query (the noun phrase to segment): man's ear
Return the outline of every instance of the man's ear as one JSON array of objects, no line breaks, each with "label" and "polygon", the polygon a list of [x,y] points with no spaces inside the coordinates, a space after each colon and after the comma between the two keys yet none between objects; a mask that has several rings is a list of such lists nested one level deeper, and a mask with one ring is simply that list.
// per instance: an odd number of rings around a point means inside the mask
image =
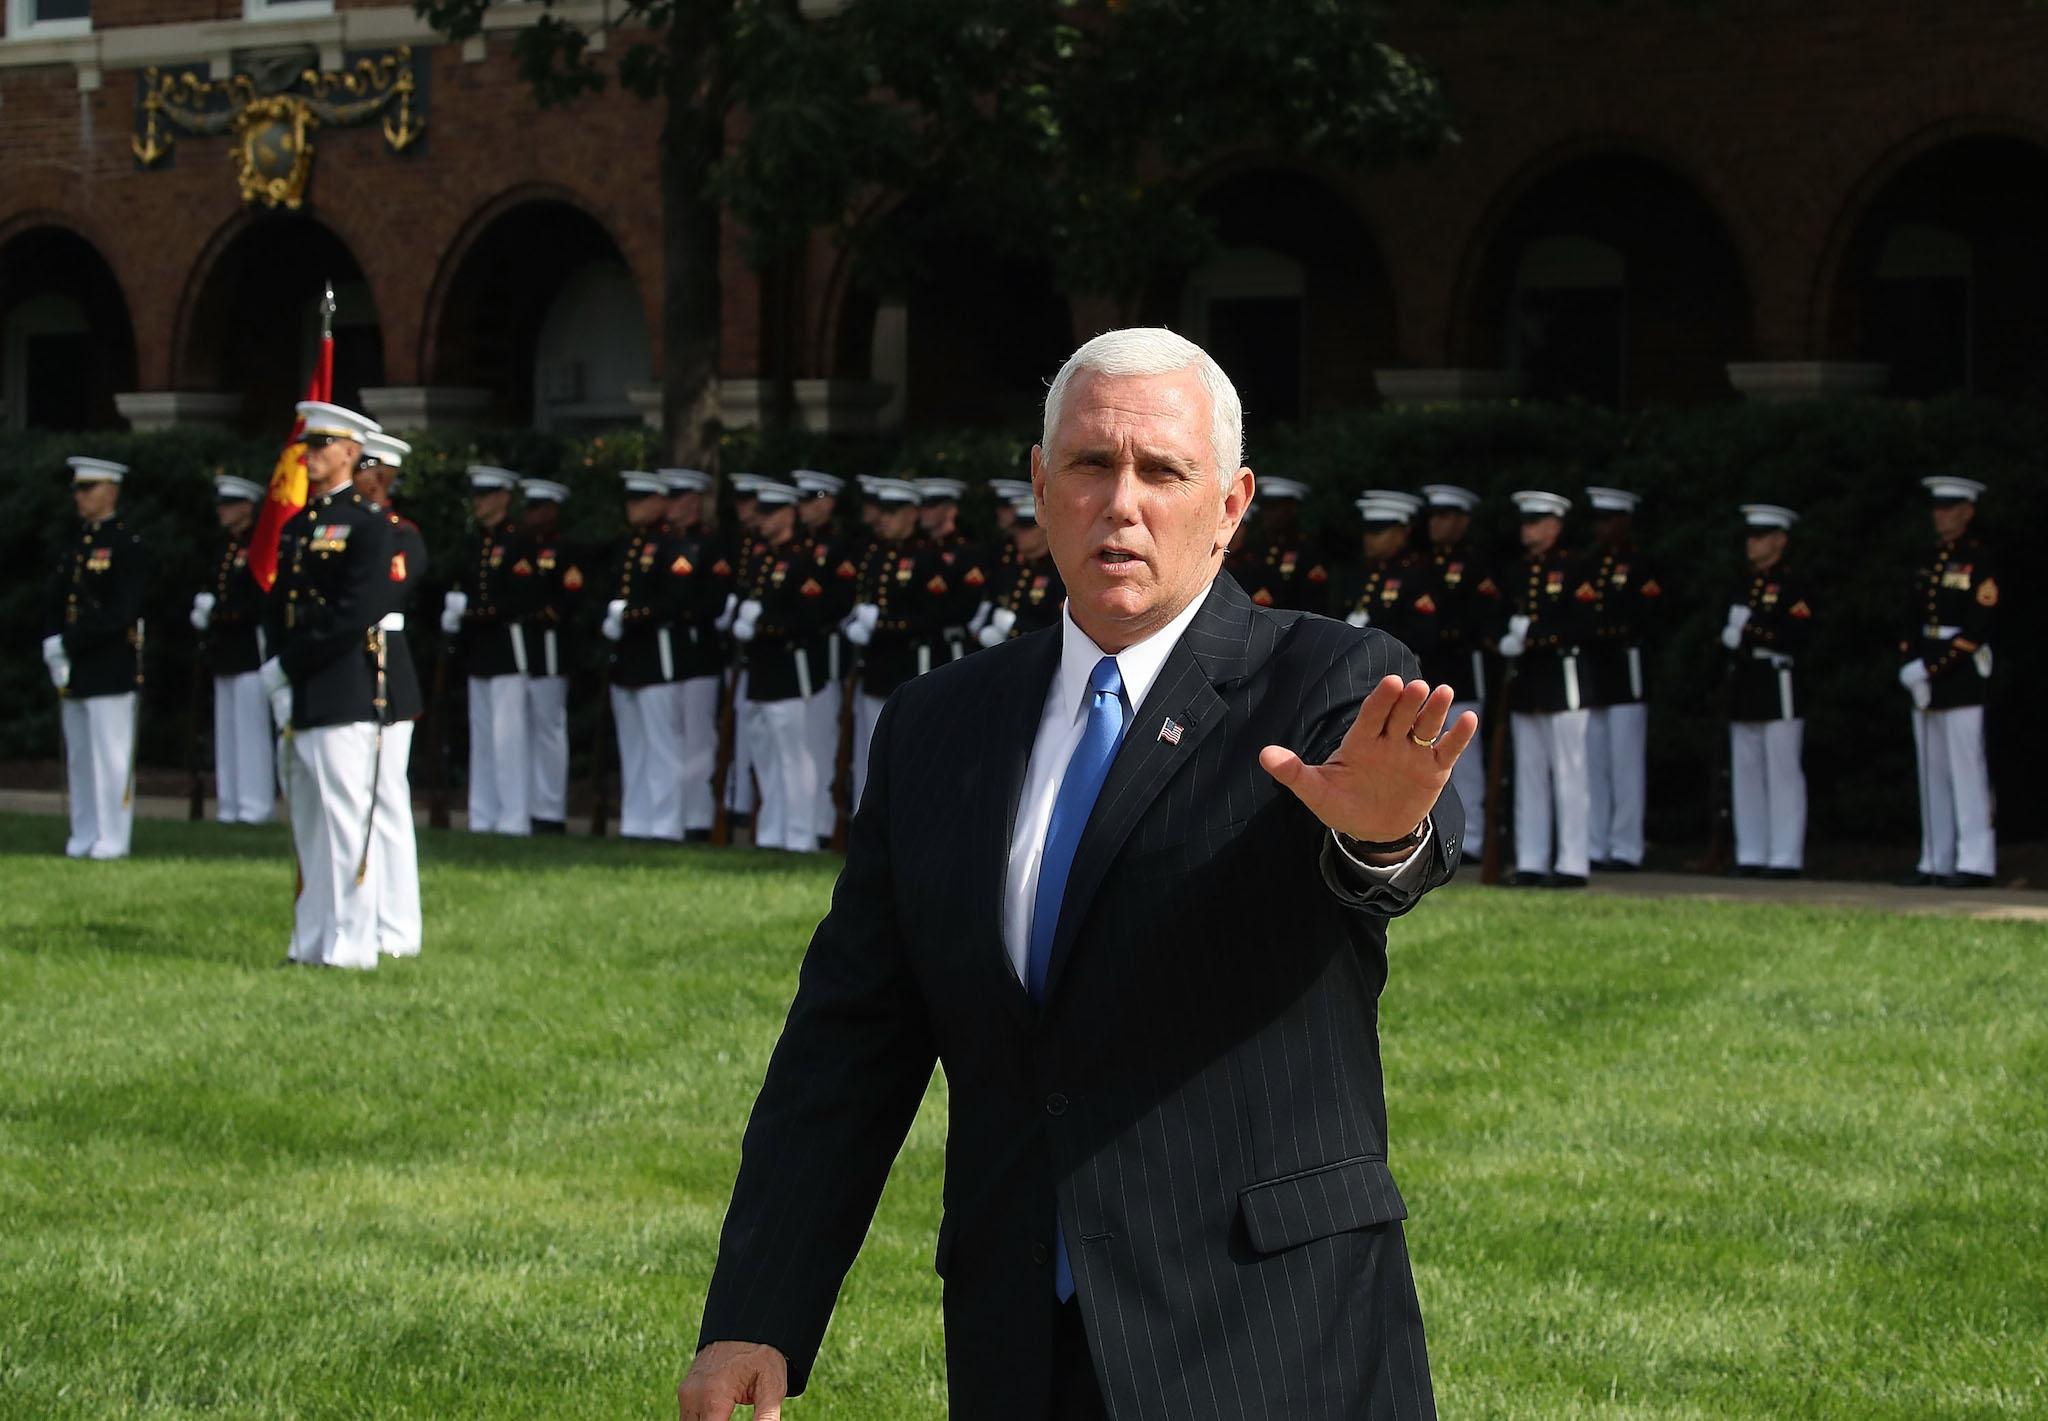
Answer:
[{"label": "man's ear", "polygon": [[1241,467],[1227,483],[1214,551],[1228,547],[1237,527],[1241,524],[1255,492],[1255,478],[1249,467]]},{"label": "man's ear", "polygon": [[1030,480],[1035,501],[1042,501],[1044,497],[1045,462],[1041,445],[1033,445],[1030,455]]}]

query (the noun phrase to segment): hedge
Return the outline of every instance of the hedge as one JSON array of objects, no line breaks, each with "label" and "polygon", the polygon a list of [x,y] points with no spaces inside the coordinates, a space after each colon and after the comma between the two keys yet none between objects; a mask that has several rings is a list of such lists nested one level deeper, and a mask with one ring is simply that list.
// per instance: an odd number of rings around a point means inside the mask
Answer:
[{"label": "hedge", "polygon": [[[1539,486],[1578,496],[1587,484],[1613,484],[1645,495],[1637,531],[1669,590],[1670,620],[1652,653],[1651,837],[1668,843],[1704,834],[1713,773],[1725,753],[1714,702],[1723,656],[1715,635],[1742,570],[1738,502],[1783,502],[1805,513],[1790,553],[1822,587],[1807,674],[1807,757],[1814,836],[1906,842],[1918,835],[1911,742],[1894,646],[1907,605],[1906,577],[1931,537],[1920,476],[1940,470],[1989,483],[1977,530],[2007,558],[1990,732],[2002,836],[2023,839],[2048,825],[2048,757],[2029,755],[2016,731],[2021,709],[2048,694],[2040,647],[2048,605],[2019,565],[2021,532],[2048,516],[2048,413],[1985,402],[1840,401],[1619,413],[1576,406],[1525,405],[1361,412],[1278,430],[1252,450],[1254,468],[1309,481],[1308,529],[1341,558],[1357,546],[1351,500],[1362,487],[1459,482],[1488,496],[1477,529],[1498,560],[1514,555],[1514,519],[1507,492]],[[0,436],[0,554],[15,573],[0,591],[0,632],[14,651],[0,667],[0,758],[47,758],[55,753],[54,703],[36,654],[41,602],[69,517],[63,457],[87,452],[133,465],[122,508],[158,559],[141,745],[145,764],[181,765],[194,638],[184,615],[215,543],[209,479],[217,469],[265,478],[275,449],[213,432],[181,430],[148,435]],[[654,457],[647,433],[634,429],[585,439],[511,430],[420,434],[400,501],[427,532],[432,562],[421,607],[436,606],[464,536],[463,466],[482,460],[569,484],[568,534],[596,547],[621,531],[616,472]],[[964,518],[986,527],[985,477],[1023,475],[1033,431],[932,432],[894,441],[785,432],[731,434],[720,454],[723,468],[778,472],[804,465],[851,473],[957,474],[975,484]],[[576,696],[579,759],[594,735],[595,696]],[[438,649],[430,615],[421,615],[415,644],[429,668]],[[1567,536],[1584,535],[1577,510]]]}]

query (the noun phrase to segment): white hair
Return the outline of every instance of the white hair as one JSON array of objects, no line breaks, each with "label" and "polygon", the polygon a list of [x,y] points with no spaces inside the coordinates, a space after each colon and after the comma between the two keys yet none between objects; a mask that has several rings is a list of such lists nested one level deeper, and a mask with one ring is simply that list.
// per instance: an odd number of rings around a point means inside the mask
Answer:
[{"label": "white hair", "polygon": [[1162,328],[1128,328],[1101,333],[1080,346],[1067,360],[1053,380],[1045,402],[1041,446],[1050,453],[1068,388],[1080,374],[1090,372],[1113,376],[1159,376],[1193,370],[1211,402],[1211,450],[1219,482],[1227,483],[1243,464],[1242,404],[1234,387],[1219,365],[1199,346],[1170,330]]}]

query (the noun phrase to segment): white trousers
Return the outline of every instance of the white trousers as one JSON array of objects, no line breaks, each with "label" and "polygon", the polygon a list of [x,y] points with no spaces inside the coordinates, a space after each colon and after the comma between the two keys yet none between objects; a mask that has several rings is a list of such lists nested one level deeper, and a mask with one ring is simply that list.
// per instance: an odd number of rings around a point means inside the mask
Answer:
[{"label": "white trousers", "polygon": [[742,669],[736,682],[733,711],[734,742],[725,789],[724,806],[733,814],[751,814],[754,809],[754,774],[752,738],[748,730],[751,701],[748,695],[748,676]]},{"label": "white trousers", "polygon": [[886,698],[861,692],[856,697],[854,734],[852,750],[853,782],[853,802],[856,812],[863,796],[867,776],[869,752],[875,728]]},{"label": "white trousers", "polygon": [[1470,711],[1480,718],[1480,730],[1454,765],[1450,781],[1463,807],[1465,828],[1463,852],[1475,861],[1482,856],[1486,842],[1485,801],[1486,773],[1483,755],[1485,747],[1485,724],[1482,704],[1477,701],[1453,701],[1445,724],[1454,724],[1465,711]]},{"label": "white trousers", "polygon": [[620,775],[619,833],[626,838],[681,840],[683,828],[682,807],[683,683],[660,683],[643,687],[612,687],[610,693],[619,749]]},{"label": "white trousers", "polygon": [[1590,711],[1579,710],[1549,713],[1515,713],[1510,717],[1515,757],[1515,831],[1517,871],[1542,875],[1548,871],[1583,877],[1588,873],[1588,798],[1586,772],[1586,744]]},{"label": "white trousers", "polygon": [[807,703],[808,735],[814,764],[817,770],[818,791],[812,824],[820,837],[830,837],[837,817],[837,807],[833,800],[833,781],[837,767],[840,709],[842,704],[843,688],[839,682],[829,680],[816,690]]},{"label": "white trousers", "polygon": [[817,772],[810,739],[807,708],[803,697],[749,704],[749,715],[753,730],[754,764],[760,787],[760,802],[754,820],[754,846],[807,853],[816,851]]},{"label": "white trousers", "polygon": [[69,797],[70,831],[65,850],[68,857],[107,860],[128,857],[133,825],[132,786],[137,693],[128,692],[111,695],[62,699],[61,706]]},{"label": "white trousers", "polygon": [[1738,722],[1730,723],[1731,803],[1737,866],[1802,870],[1807,814],[1807,790],[1802,764],[1804,719]]},{"label": "white trousers", "polygon": [[681,726],[681,812],[684,831],[708,831],[715,821],[716,799],[712,778],[716,768],[719,700],[722,686],[722,677],[716,674],[686,679],[679,683]]},{"label": "white trousers", "polygon": [[1595,862],[1613,860],[1639,866],[1643,859],[1647,730],[1647,703],[1629,703],[1591,710],[1587,737],[1589,858]]},{"label": "white trousers", "polygon": [[217,819],[223,823],[263,824],[273,819],[276,798],[274,734],[269,703],[257,672],[214,678],[214,741],[216,757]]},{"label": "white trousers", "polygon": [[1940,876],[1959,873],[1994,875],[1996,870],[1994,809],[1984,745],[1982,706],[1914,712],[1915,745],[1919,775],[1922,833],[1919,872]]},{"label": "white trousers", "polygon": [[377,726],[366,721],[294,731],[288,742],[288,798],[301,883],[295,906],[290,958],[300,963],[373,970],[379,959],[377,909],[381,872],[369,871],[357,882],[369,825]]},{"label": "white trousers", "polygon": [[472,832],[530,835],[527,757],[529,753],[526,678],[520,674],[468,679],[468,700],[470,738],[469,761],[468,826]]},{"label": "white trousers", "polygon": [[569,750],[567,712],[568,678],[563,676],[532,676],[524,679],[527,738],[528,792],[527,808],[532,819],[565,821]]},{"label": "white trousers", "polygon": [[376,937],[380,953],[395,957],[417,956],[422,944],[422,923],[414,813],[409,778],[409,760],[415,722],[401,721],[385,728],[377,781],[377,797],[370,850],[370,876],[374,880]]}]

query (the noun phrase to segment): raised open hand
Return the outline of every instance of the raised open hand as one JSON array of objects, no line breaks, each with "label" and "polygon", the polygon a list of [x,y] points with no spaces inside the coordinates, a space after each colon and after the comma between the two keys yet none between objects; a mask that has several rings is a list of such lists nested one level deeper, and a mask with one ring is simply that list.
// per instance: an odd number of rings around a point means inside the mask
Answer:
[{"label": "raised open hand", "polygon": [[1452,688],[1388,676],[1363,700],[1357,718],[1336,751],[1321,766],[1306,765],[1292,749],[1269,744],[1260,753],[1261,766],[1302,801],[1328,828],[1358,840],[1381,843],[1401,839],[1415,829],[1433,808],[1457,759],[1478,732],[1478,717],[1468,710],[1451,726],[1445,724],[1454,697]]}]

